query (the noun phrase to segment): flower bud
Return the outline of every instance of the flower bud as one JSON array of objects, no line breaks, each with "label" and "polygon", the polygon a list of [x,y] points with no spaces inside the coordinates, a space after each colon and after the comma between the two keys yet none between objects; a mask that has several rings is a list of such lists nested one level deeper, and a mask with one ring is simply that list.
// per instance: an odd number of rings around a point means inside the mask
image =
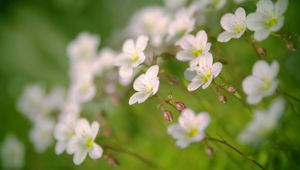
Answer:
[{"label": "flower bud", "polygon": [[104,157],[107,161],[109,165],[110,165],[115,168],[116,167],[120,166],[119,165],[119,162],[112,156],[108,154],[105,154]]},{"label": "flower bud", "polygon": [[236,88],[234,86],[230,85],[231,86],[228,86],[226,90],[228,90],[226,91],[232,94],[236,92]]},{"label": "flower bud", "polygon": [[186,107],[184,103],[180,102],[175,102],[175,104],[176,110],[180,111],[180,112],[184,110],[185,108],[186,110]]},{"label": "flower bud", "polygon": [[268,54],[267,53],[265,49],[265,48],[255,45],[256,52],[262,57],[264,57]]},{"label": "flower bud", "polygon": [[163,112],[164,119],[170,122],[172,122],[173,121],[173,117],[172,113],[168,110],[164,110],[164,114]]},{"label": "flower bud", "polygon": [[297,51],[296,50],[293,43],[290,41],[286,39],[283,41],[285,41],[285,45],[287,49],[291,52]]},{"label": "flower bud", "polygon": [[210,146],[206,145],[208,146],[205,146],[205,151],[208,156],[211,157],[213,156],[213,150]]},{"label": "flower bud", "polygon": [[222,104],[226,104],[227,103],[227,99],[226,96],[222,95],[224,94],[218,93],[218,98],[219,100]]}]

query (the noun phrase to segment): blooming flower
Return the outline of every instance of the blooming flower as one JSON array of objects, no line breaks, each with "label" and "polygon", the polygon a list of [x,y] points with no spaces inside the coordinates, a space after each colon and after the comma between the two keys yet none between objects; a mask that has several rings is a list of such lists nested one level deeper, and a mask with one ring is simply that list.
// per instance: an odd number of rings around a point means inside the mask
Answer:
[{"label": "blooming flower", "polygon": [[138,103],[142,103],[148,98],[151,96],[153,96],[158,91],[159,85],[159,80],[158,75],[157,77],[159,70],[159,66],[157,65],[153,65],[155,66],[152,66],[147,70],[145,74],[140,75],[134,82],[133,87],[137,92],[133,95],[131,97],[129,100],[129,104],[131,105],[137,102]]},{"label": "blooming flower", "polygon": [[118,67],[119,65],[119,75],[124,78],[132,77],[134,69],[135,68],[145,61],[146,56],[145,58],[144,50],[146,49],[148,42],[148,37],[141,35],[143,36],[139,36],[135,44],[133,40],[133,39],[127,39],[123,45],[123,53],[120,54],[117,58],[115,63]]},{"label": "blooming flower", "polygon": [[99,39],[96,35],[92,35],[92,34],[85,32],[81,32],[74,41],[70,43],[67,49],[68,54],[71,59],[76,62],[79,61],[85,61],[95,57],[96,56],[97,48],[99,44]]},{"label": "blooming flower", "polygon": [[200,57],[201,57],[210,51],[211,43],[207,42],[207,35],[205,31],[201,30],[194,36],[190,34],[184,36],[178,43],[183,50],[177,53],[176,57],[178,60],[185,61],[191,61],[191,65],[196,65],[196,64]]},{"label": "blooming flower", "polygon": [[222,69],[222,64],[219,62],[213,63],[213,58],[211,54],[209,53],[207,53],[199,59],[197,65],[193,67],[189,68],[185,71],[185,78],[191,82],[188,86],[188,90],[191,91],[193,91],[197,89],[202,86],[203,89],[205,89],[210,85],[214,78],[215,78],[218,76]]},{"label": "blooming flower", "polygon": [[23,165],[24,167],[24,163],[25,149],[23,143],[13,135],[11,134],[10,134],[6,136],[0,150],[1,150],[1,154],[2,164],[3,169],[22,169]]},{"label": "blooming flower", "polygon": [[221,25],[222,27],[225,31],[221,33],[218,37],[218,41],[221,42],[228,42],[230,39],[235,38],[240,38],[244,33],[246,29],[246,23],[245,25],[246,18],[246,14],[244,9],[240,7],[235,12],[235,14],[228,13],[222,16],[221,21]]},{"label": "blooming flower", "polygon": [[72,113],[70,112],[71,113],[66,113],[61,117],[59,122],[57,124],[54,129],[54,137],[57,141],[56,145],[55,146],[55,150],[56,154],[61,154],[66,148],[70,139],[75,135],[75,128],[77,121],[77,114]]},{"label": "blooming flower", "polygon": [[284,23],[284,17],[283,15],[287,8],[288,4],[288,0],[278,0],[275,4],[270,0],[259,0],[256,5],[257,9],[255,13],[252,13],[247,16],[246,23],[248,29],[252,31],[254,31],[254,37],[257,41],[261,41],[267,38],[271,32],[276,32],[280,30]]},{"label": "blooming flower", "polygon": [[193,110],[187,108],[187,109],[183,110],[179,118],[178,119],[178,123],[172,124],[168,127],[167,131],[173,138],[177,140],[176,145],[182,148],[185,148],[190,144],[194,142],[198,142],[202,140],[205,136],[205,132],[204,131],[209,124],[210,120],[210,118],[209,114],[205,112],[201,112],[197,115],[195,114]]},{"label": "blooming flower", "polygon": [[44,152],[47,148],[51,146],[53,142],[53,131],[55,123],[54,122],[52,119],[44,116],[38,116],[35,120],[33,130],[32,128],[29,134],[29,137],[31,141],[34,145],[36,152],[40,153]]},{"label": "blooming flower", "polygon": [[274,99],[271,104],[268,110],[256,110],[254,113],[254,117],[253,119],[240,134],[237,139],[242,143],[251,144],[256,144],[260,142],[268,135],[273,131],[277,124],[284,111],[285,107],[285,102],[282,97],[277,97],[279,98]]},{"label": "blooming flower", "polygon": [[260,102],[263,98],[272,95],[275,91],[277,87],[278,83],[279,82],[275,79],[279,71],[279,65],[277,61],[273,61],[271,65],[267,65],[269,64],[267,62],[263,60],[258,60],[254,65],[252,71],[252,75],[249,76],[244,79],[243,84],[242,82],[244,92],[247,94],[247,102],[250,104],[256,104]]},{"label": "blooming flower", "polygon": [[94,141],[98,133],[99,129],[99,124],[98,122],[94,122],[90,125],[88,121],[85,119],[80,119],[77,123],[75,129],[75,134],[70,140],[67,146],[67,152],[74,155],[73,160],[74,164],[78,165],[82,163],[88,154],[92,159],[99,159],[102,155],[103,151],[101,147],[97,144]]},{"label": "blooming flower", "polygon": [[181,9],[175,14],[175,18],[173,20],[169,25],[168,34],[169,35],[168,39],[174,38],[177,40],[178,40],[185,35],[193,31],[194,29],[195,24],[195,20],[193,17],[193,15],[194,11],[190,9]]}]

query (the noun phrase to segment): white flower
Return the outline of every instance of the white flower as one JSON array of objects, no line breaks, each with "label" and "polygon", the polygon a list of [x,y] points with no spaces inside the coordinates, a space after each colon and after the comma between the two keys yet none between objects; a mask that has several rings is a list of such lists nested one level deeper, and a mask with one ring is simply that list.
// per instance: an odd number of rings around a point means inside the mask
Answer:
[{"label": "white flower", "polygon": [[138,67],[140,64],[144,62],[146,57],[144,53],[145,48],[146,49],[148,42],[148,37],[141,35],[143,36],[139,36],[136,42],[134,43],[133,39],[129,39],[124,42],[123,47],[123,53],[120,54],[117,58],[115,63],[118,67],[119,65],[119,75],[123,78],[128,78],[132,76],[134,71],[134,68]]},{"label": "white flower", "polygon": [[207,35],[205,31],[202,30],[198,32],[196,36],[194,36],[190,34],[184,36],[178,43],[182,49],[182,51],[179,51],[176,56],[177,59],[183,61],[190,61],[191,63],[191,65],[196,65],[199,59],[200,58],[204,55],[209,52],[211,45],[211,43],[207,42]]},{"label": "white flower", "polygon": [[61,154],[66,148],[70,139],[75,135],[75,128],[77,121],[77,115],[72,113],[69,113],[65,114],[61,117],[59,122],[57,124],[54,129],[54,137],[57,141],[57,142],[55,146],[55,150],[56,154]]},{"label": "white flower", "polygon": [[42,116],[40,116],[35,119],[35,120],[33,129],[30,130],[29,137],[31,141],[34,145],[36,152],[41,153],[45,151],[46,151],[46,149],[52,145],[53,141],[53,131],[55,123],[54,122],[51,118],[46,117]]},{"label": "white flower", "polygon": [[195,24],[195,20],[193,17],[193,15],[194,11],[190,9],[180,9],[175,15],[175,17],[169,25],[168,34],[169,35],[168,39],[174,38],[177,40],[184,36],[185,35],[193,31],[194,29]]},{"label": "white flower", "polygon": [[75,62],[80,61],[85,61],[95,57],[96,56],[97,48],[99,44],[99,40],[98,36],[94,35],[91,34],[86,32],[81,32],[74,41],[70,43],[67,49],[68,54],[71,59]]},{"label": "white flower", "polygon": [[165,6],[171,9],[177,9],[181,7],[184,7],[188,1],[189,0],[165,0]]},{"label": "white flower", "polygon": [[169,21],[169,17],[163,8],[154,6],[152,7],[147,7],[137,12],[132,18],[128,28],[129,34],[135,37],[139,35],[143,35],[144,34],[149,36],[150,38],[150,44],[155,47],[158,47],[162,45],[164,36],[166,35]]},{"label": "white flower", "polygon": [[228,42],[230,39],[235,38],[240,38],[244,33],[246,29],[246,23],[245,25],[246,18],[246,14],[244,9],[240,7],[235,12],[235,14],[228,13],[222,16],[221,21],[221,23],[220,21],[222,27],[225,31],[221,33],[218,37],[218,41],[221,42]]},{"label": "white flower", "polygon": [[256,104],[258,103],[265,97],[272,95],[275,91],[277,87],[278,83],[276,77],[279,71],[279,65],[277,61],[273,61],[271,65],[267,65],[269,64],[267,62],[263,60],[258,60],[254,65],[252,71],[252,75],[249,76],[245,78],[242,85],[243,85],[243,89],[244,91],[247,95],[247,102],[250,104]]},{"label": "white flower", "polygon": [[82,163],[88,154],[93,159],[98,159],[102,156],[103,152],[102,148],[97,144],[94,141],[98,133],[99,129],[99,123],[97,122],[93,122],[90,127],[89,122],[85,119],[80,119],[77,123],[77,124],[75,128],[75,134],[70,140],[67,146],[67,152],[74,155],[73,160],[74,164],[78,165]]},{"label": "white flower", "polygon": [[129,104],[131,105],[137,102],[138,103],[142,103],[148,98],[156,94],[159,88],[159,77],[158,79],[159,66],[157,65],[153,65],[155,66],[152,66],[147,70],[145,74],[140,75],[134,82],[133,87],[137,92],[133,95],[131,97],[129,100]]},{"label": "white flower", "polygon": [[256,110],[254,113],[254,117],[253,119],[240,134],[237,139],[242,143],[251,144],[256,144],[260,142],[273,131],[277,124],[280,118],[284,111],[285,107],[285,101],[280,97],[273,100],[268,110]]},{"label": "white flower", "polygon": [[252,31],[254,31],[254,37],[257,41],[261,41],[267,38],[271,32],[276,32],[280,30],[284,23],[284,18],[283,14],[287,9],[288,4],[288,0],[278,0],[275,4],[270,0],[261,0],[256,4],[257,8],[256,13],[252,13],[247,16],[246,23],[248,29]]},{"label": "white flower", "polygon": [[187,109],[183,110],[179,118],[178,119],[178,123],[170,125],[167,130],[170,135],[175,139],[177,140],[176,142],[177,146],[182,147],[180,148],[185,148],[190,144],[194,142],[198,142],[202,140],[205,136],[205,132],[204,131],[209,124],[210,122],[210,118],[209,114],[205,112],[201,112],[196,115],[195,114],[193,110],[187,108]]},{"label": "white flower", "polygon": [[65,94],[65,88],[61,86],[56,86],[48,93],[44,100],[45,105],[50,109],[48,110],[56,111],[60,110],[63,107],[66,95]]},{"label": "white flower", "polygon": [[98,55],[98,57],[91,63],[92,71],[94,74],[99,75],[103,74],[103,72],[104,72],[112,68],[113,68],[115,60],[117,55],[112,49],[108,48],[103,48]]},{"label": "white flower", "polygon": [[214,78],[215,78],[218,76],[222,69],[222,64],[219,62],[213,63],[213,58],[211,54],[209,53],[207,53],[199,59],[197,65],[193,67],[189,68],[185,71],[185,78],[191,82],[188,86],[188,90],[191,91],[193,91],[197,89],[202,86],[203,89],[205,89],[210,85]]},{"label": "white flower", "polygon": [[24,167],[24,163],[25,149],[23,143],[13,135],[11,134],[10,134],[6,136],[1,147],[1,153],[2,165],[3,169],[22,169],[23,165]]}]

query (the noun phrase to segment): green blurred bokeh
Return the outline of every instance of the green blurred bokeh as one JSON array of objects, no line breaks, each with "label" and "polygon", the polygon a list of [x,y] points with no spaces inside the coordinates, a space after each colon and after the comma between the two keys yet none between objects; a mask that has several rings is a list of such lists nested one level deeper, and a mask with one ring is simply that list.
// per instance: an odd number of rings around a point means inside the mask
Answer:
[{"label": "green blurred bokeh", "polygon": [[[61,169],[112,169],[104,159],[97,161],[87,160],[80,166],[75,166],[70,155],[64,154],[60,156],[55,155],[53,146],[45,153],[37,155],[28,139],[28,133],[31,125],[16,109],[15,104],[25,85],[38,82],[50,88],[57,84],[68,85],[68,59],[66,53],[67,44],[81,31],[87,31],[101,35],[101,48],[110,44],[110,38],[114,32],[125,27],[133,13],[139,9],[148,5],[163,5],[162,0],[49,0],[45,1],[33,0],[0,0],[0,124],[0,144],[7,133],[14,133],[26,144],[26,164],[25,169],[46,170]],[[217,170],[222,169],[258,169],[253,164],[223,145],[213,143],[214,155],[211,159],[206,155],[202,144],[194,144],[183,150],[175,146],[175,142],[167,135],[166,130],[168,123],[163,120],[160,112],[156,107],[160,99],[155,97],[143,104],[131,107],[127,106],[127,99],[123,101],[121,106],[109,110],[108,120],[116,135],[112,141],[136,152],[168,170],[205,169]],[[270,169],[300,169],[300,119],[296,112],[300,112],[300,103],[293,102],[296,110],[288,109],[273,135],[258,149],[243,145],[239,145],[236,141],[236,136],[251,118],[249,110],[233,97],[228,96],[228,105],[218,103],[213,87],[205,91],[199,90],[195,92],[196,96],[189,93],[181,87],[169,85],[165,80],[158,94],[163,97],[172,94],[175,99],[183,101],[197,112],[206,110],[212,115],[212,121],[208,129],[209,134],[215,136],[221,136],[250,155]],[[219,43],[213,43],[212,51],[216,58],[228,61],[222,73],[226,80],[236,86],[238,90],[242,93],[241,84],[243,78],[250,74],[253,63],[257,60],[258,56],[250,45],[242,39],[223,44]],[[289,52],[285,47],[285,43],[279,38],[272,36],[267,40],[258,44],[267,50],[267,62],[276,59],[280,62],[281,68],[279,76],[281,89],[295,96],[300,97],[300,58],[299,51]],[[299,36],[291,40],[299,50],[299,37],[300,29],[299,18],[300,0],[291,0],[286,16],[285,25],[281,32],[286,33],[293,32]],[[137,169],[142,170],[153,169],[137,159],[125,154],[112,152],[121,164],[117,169],[124,170]],[[172,60],[163,65],[175,75],[182,76],[185,64]],[[212,23],[216,29],[211,31],[212,35],[220,32],[219,19],[221,15],[238,7],[237,5],[228,5],[211,19],[217,20]],[[245,3],[247,13],[256,9],[253,2]],[[270,100],[268,100],[258,107],[266,107]],[[228,4],[233,2],[228,0]]]}]

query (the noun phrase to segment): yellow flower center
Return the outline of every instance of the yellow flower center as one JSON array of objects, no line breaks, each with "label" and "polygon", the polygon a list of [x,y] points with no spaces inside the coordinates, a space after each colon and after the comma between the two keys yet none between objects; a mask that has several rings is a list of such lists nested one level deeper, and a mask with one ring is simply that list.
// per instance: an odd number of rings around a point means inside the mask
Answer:
[{"label": "yellow flower center", "polygon": [[202,77],[202,81],[205,83],[209,81],[211,79],[212,75],[213,74],[210,73],[206,74],[206,75]]},{"label": "yellow flower center", "polygon": [[193,56],[196,58],[203,53],[203,50],[201,49],[196,49],[192,51]]},{"label": "yellow flower center", "polygon": [[85,143],[85,147],[88,149],[91,149],[93,146],[93,141],[92,137],[89,137]]},{"label": "yellow flower center", "polygon": [[236,29],[233,31],[237,34],[241,33],[244,29],[245,26],[242,24],[238,25],[234,28]]},{"label": "yellow flower center", "polygon": [[262,91],[266,91],[270,89],[272,86],[272,82],[269,80],[265,80],[263,84],[264,85],[262,85],[260,90]]},{"label": "yellow flower center", "polygon": [[278,24],[278,18],[272,18],[268,20],[265,22],[266,29],[267,28],[271,28],[276,25]]},{"label": "yellow flower center", "polygon": [[198,133],[199,132],[197,128],[193,128],[189,130],[187,134],[188,137],[191,138],[195,137]]}]

